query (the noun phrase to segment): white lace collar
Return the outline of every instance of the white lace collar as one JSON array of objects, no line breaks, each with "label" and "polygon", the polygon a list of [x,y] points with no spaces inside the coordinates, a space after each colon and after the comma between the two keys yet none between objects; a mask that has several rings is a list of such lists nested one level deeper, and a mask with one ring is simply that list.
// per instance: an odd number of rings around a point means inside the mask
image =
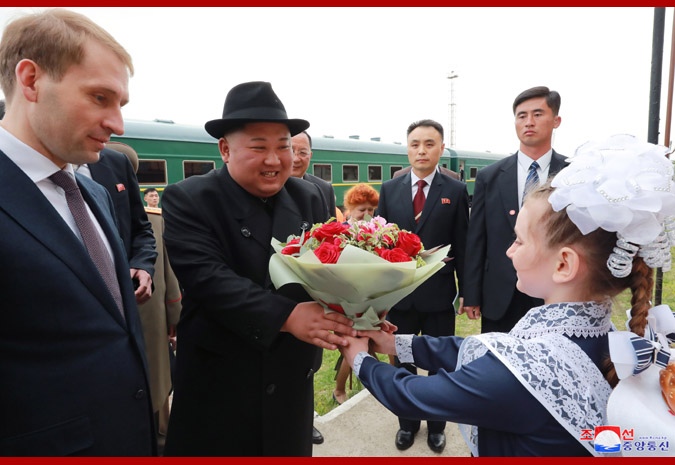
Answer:
[{"label": "white lace collar", "polygon": [[508,334],[520,338],[529,339],[549,334],[559,334],[571,337],[598,337],[606,335],[612,329],[611,316],[612,301],[608,299],[602,302],[567,302],[545,305],[532,308],[515,326]]}]

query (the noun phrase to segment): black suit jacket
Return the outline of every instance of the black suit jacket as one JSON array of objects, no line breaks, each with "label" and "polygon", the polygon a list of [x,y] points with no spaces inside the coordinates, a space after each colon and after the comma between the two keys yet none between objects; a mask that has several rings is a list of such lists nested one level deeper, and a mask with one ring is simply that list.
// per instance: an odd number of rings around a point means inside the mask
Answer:
[{"label": "black suit jacket", "polygon": [[0,268],[0,289],[3,319],[0,330],[0,455],[58,456],[62,455],[125,456],[151,455],[156,452],[146,367],[140,323],[123,245],[115,228],[111,198],[104,188],[84,176],[76,176],[82,194],[104,231],[112,248],[125,311],[126,323],[122,318],[113,298],[83,245],[34,183],[10,159],[0,152]]},{"label": "black suit jacket", "polygon": [[329,217],[335,216],[336,210],[336,202],[334,190],[331,184],[324,180],[316,176],[306,173],[301,178],[307,181],[311,182],[317,185],[320,189],[328,208]]},{"label": "black suit jacket", "polygon": [[178,327],[180,346],[177,354],[174,401],[165,450],[167,455],[257,456],[311,455],[311,433],[313,413],[313,366],[318,348],[279,330],[298,302],[311,300],[299,285],[291,285],[275,291],[269,278],[268,263],[273,250],[270,244],[272,236],[283,241],[329,216],[318,186],[292,177],[274,199],[273,215],[267,214],[264,204],[233,181],[226,166],[202,176],[194,176],[168,187],[163,195],[164,237],[171,264],[184,289],[182,314]]},{"label": "black suit jacket", "polygon": [[98,163],[88,165],[93,179],[107,189],[112,199],[117,218],[119,233],[123,241],[130,267],[147,271],[152,278],[154,272],[154,266],[157,256],[156,246],[152,228],[144,208],[136,175],[130,162],[124,154],[108,149],[102,149]]},{"label": "black suit jacket", "polygon": [[465,184],[437,171],[429,190],[420,221],[416,224],[414,219],[411,180],[410,174],[391,179],[382,184],[377,213],[391,223],[395,223],[401,228],[415,233],[420,237],[426,250],[437,246],[451,244],[449,255],[453,259],[412,293],[393,307],[398,310],[416,310],[422,312],[454,311],[453,304],[457,291],[454,272],[456,272],[459,288],[459,295],[462,297],[465,251],[468,223],[468,195]]},{"label": "black suit jacket", "polygon": [[[469,237],[467,245],[466,282],[464,297],[464,306],[480,306],[482,315],[493,320],[500,320],[507,310],[516,288],[517,275],[511,261],[506,255],[506,251],[514,241],[514,229],[518,212],[517,153],[480,170],[476,178],[469,228]],[[566,165],[565,157],[553,151],[549,172],[549,176],[554,175]]]}]

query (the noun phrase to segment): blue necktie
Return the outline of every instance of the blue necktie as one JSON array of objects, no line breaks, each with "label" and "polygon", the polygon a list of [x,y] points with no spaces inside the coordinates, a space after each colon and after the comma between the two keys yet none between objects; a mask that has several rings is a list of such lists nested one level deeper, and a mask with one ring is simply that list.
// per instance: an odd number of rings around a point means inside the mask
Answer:
[{"label": "blue necktie", "polygon": [[523,198],[522,196],[521,207],[526,196],[532,189],[536,188],[539,184],[539,177],[537,171],[539,167],[538,163],[535,161],[533,161],[529,168],[523,192]]}]

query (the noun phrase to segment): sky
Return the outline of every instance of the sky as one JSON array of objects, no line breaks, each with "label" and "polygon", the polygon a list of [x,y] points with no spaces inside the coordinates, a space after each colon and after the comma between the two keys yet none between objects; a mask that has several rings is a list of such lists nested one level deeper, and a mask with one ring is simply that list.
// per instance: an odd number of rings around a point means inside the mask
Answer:
[{"label": "sky", "polygon": [[[599,139],[618,133],[629,133],[646,140],[647,136],[654,8],[311,8],[159,8],[73,8],[86,15],[109,31],[132,55],[136,74],[130,79],[130,102],[123,110],[124,119],[166,119],[181,123],[202,126],[207,120],[220,118],[226,93],[238,83],[257,80],[270,81],[291,118],[308,119],[312,136],[331,135],[339,139],[358,134],[363,140],[379,136],[383,142],[405,142],[406,127],[415,120],[430,118],[442,123],[446,131],[446,146],[450,147],[450,103],[455,105],[455,148],[513,154],[518,148],[511,103],[518,94],[529,87],[544,85],[561,93],[561,125],[554,135],[554,149],[570,156],[578,146],[590,139]],[[661,144],[665,119],[673,8],[666,9],[661,106]],[[35,11],[27,8],[0,8],[0,28],[18,13]],[[450,86],[454,84],[454,99],[451,103]]]}]

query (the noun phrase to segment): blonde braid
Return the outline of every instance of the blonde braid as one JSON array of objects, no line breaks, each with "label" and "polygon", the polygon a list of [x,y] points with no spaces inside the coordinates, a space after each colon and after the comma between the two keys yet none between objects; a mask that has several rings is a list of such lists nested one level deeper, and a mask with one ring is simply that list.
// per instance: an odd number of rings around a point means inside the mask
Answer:
[{"label": "blonde braid", "polygon": [[631,331],[640,336],[644,336],[644,332],[647,321],[647,317],[648,311],[651,307],[651,297],[654,285],[653,270],[639,257],[635,257],[633,264],[633,269],[631,275],[631,281],[630,288],[632,293],[631,306],[631,317],[629,324]]}]

